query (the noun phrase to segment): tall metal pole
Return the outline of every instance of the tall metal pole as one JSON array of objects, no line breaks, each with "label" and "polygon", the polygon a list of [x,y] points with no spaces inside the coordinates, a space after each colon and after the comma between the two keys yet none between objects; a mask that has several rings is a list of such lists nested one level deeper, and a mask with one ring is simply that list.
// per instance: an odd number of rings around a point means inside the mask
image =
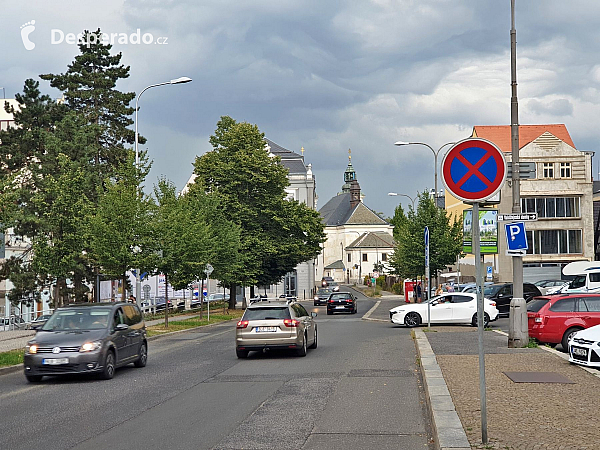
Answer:
[{"label": "tall metal pole", "polygon": [[480,244],[479,209],[479,202],[473,203],[472,222],[472,248],[474,249],[476,272],[477,314],[478,340],[479,366],[480,396],[482,443],[486,445],[488,441],[487,430],[487,418],[485,368],[485,362],[483,341],[484,333],[484,299],[482,287],[481,253]]},{"label": "tall metal pole", "polygon": [[[140,166],[140,162],[138,146],[138,107],[139,100],[142,94],[147,90],[151,88],[164,85],[188,83],[192,81],[192,79],[187,77],[180,77],[172,80],[147,86],[140,92],[136,98],[135,109],[134,128],[135,126],[135,162],[137,175],[139,175]],[[139,267],[136,271],[136,302],[139,307],[141,300],[141,287],[140,270]]]},{"label": "tall metal pole", "polygon": [[[515,0],[511,0],[511,28],[510,32],[511,50],[511,86],[512,90],[511,103],[511,139],[512,183],[512,213],[521,213],[520,186],[519,147],[519,131],[517,85],[516,50],[515,5]],[[521,256],[512,256],[513,280],[513,297],[510,304],[508,348],[526,347],[529,342],[526,303],[523,297],[523,265]]]}]

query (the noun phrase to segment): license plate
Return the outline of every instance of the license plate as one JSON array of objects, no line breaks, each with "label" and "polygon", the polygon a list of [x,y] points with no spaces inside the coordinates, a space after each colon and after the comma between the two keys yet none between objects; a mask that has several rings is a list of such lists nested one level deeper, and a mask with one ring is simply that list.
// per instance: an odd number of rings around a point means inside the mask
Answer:
[{"label": "license plate", "polygon": [[69,362],[69,358],[51,358],[49,359],[44,359],[42,360],[42,364],[47,365],[57,365],[68,364]]},{"label": "license plate", "polygon": [[255,327],[256,332],[276,332],[278,328],[276,327],[265,326]]},{"label": "license plate", "polygon": [[345,309],[345,306],[336,306],[336,309]]},{"label": "license plate", "polygon": [[574,355],[587,357],[587,349],[584,348],[572,347],[572,354]]}]

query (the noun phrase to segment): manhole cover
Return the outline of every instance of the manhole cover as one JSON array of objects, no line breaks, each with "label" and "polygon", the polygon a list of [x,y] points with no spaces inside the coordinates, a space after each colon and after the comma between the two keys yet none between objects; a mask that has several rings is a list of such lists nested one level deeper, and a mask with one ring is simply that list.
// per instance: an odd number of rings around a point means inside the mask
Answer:
[{"label": "manhole cover", "polygon": [[503,372],[506,376],[510,378],[513,382],[518,383],[555,383],[574,384],[576,383],[567,378],[557,373],[551,372]]}]

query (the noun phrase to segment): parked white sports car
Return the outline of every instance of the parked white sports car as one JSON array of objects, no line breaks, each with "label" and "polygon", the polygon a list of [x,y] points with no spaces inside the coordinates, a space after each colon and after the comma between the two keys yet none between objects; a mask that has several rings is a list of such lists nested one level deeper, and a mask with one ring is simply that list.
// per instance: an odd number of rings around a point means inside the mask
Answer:
[{"label": "parked white sports car", "polygon": [[569,362],[593,367],[600,368],[600,324],[586,329],[581,330],[575,333],[568,342],[569,358]]},{"label": "parked white sports car", "polygon": [[[477,326],[477,301],[476,294],[472,293],[461,292],[459,293],[445,293],[439,296],[433,297],[430,301],[431,305],[430,310],[431,317],[430,322],[434,324],[455,323],[464,323]],[[404,325],[408,327],[415,327],[428,322],[428,305],[426,301],[422,303],[412,303],[399,306],[390,310],[390,319],[392,323]],[[484,298],[484,325],[487,326],[490,321],[495,321],[498,316],[498,311],[496,307],[496,303]]]}]

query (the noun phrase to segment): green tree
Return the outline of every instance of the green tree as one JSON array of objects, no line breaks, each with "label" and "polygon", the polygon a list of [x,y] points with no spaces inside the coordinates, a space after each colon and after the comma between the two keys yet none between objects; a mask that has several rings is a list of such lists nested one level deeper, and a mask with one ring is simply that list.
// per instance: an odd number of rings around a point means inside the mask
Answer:
[{"label": "green tree", "polygon": [[425,226],[429,227],[430,239],[430,268],[431,278],[436,277],[439,271],[443,270],[446,266],[455,262],[462,249],[462,223],[458,221],[451,221],[445,210],[436,207],[434,202],[426,191],[418,196],[418,204],[416,212],[411,206],[406,215],[400,206],[396,208],[394,217],[391,222],[394,226],[394,237],[396,246],[389,262],[395,273],[404,277],[416,278],[425,274],[425,255],[424,232]]},{"label": "green tree", "polygon": [[257,283],[267,284],[278,280],[299,263],[319,254],[318,244],[324,240],[322,223],[319,215],[296,202],[285,201],[285,188],[288,184],[287,171],[280,163],[279,158],[271,158],[265,148],[264,134],[260,132],[257,126],[244,122],[239,123],[226,115],[219,120],[214,135],[209,138],[214,149],[196,159],[195,166],[196,182],[190,191],[202,190],[216,197],[223,206],[225,218],[240,227],[240,246],[236,256],[239,263],[234,271],[221,274],[221,281],[231,284],[230,308],[235,308],[235,293],[237,284],[253,287]]},{"label": "green tree", "polygon": [[104,278],[121,279],[124,290],[128,283],[127,271],[133,267],[143,267],[153,250],[151,245],[152,239],[151,216],[153,204],[150,198],[141,193],[138,188],[140,175],[134,164],[134,154],[130,150],[127,162],[118,167],[115,176],[105,179],[96,209],[89,219],[90,231],[89,243],[90,253],[90,258],[94,261]]},{"label": "green tree", "polygon": [[87,289],[81,281],[89,276],[84,250],[87,246],[88,222],[92,207],[91,202],[81,193],[86,180],[84,170],[71,161],[66,155],[59,155],[60,172],[54,177],[46,177],[45,189],[33,194],[31,201],[37,211],[41,211],[43,215],[32,241],[33,258],[32,265],[37,274],[49,276],[57,281],[57,289],[55,300],[58,306],[64,303],[68,294],[67,278],[72,279],[76,301],[86,300]]}]

